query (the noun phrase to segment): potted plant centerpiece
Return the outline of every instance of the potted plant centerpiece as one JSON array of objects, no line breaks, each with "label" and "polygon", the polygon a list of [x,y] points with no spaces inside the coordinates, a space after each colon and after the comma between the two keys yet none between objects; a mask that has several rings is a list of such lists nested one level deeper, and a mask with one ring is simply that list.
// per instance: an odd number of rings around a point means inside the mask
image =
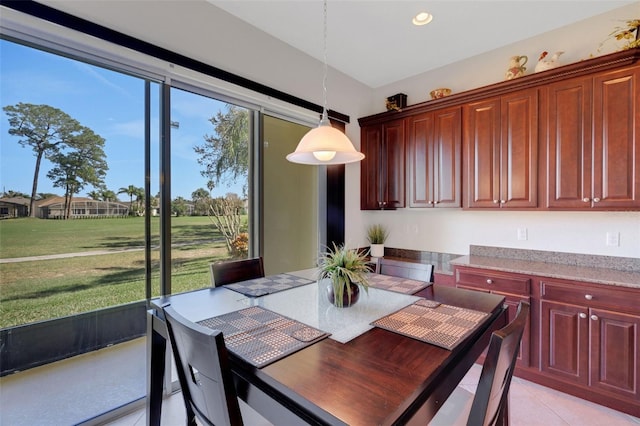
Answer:
[{"label": "potted plant centerpiece", "polygon": [[384,257],[384,244],[388,236],[388,232],[386,228],[382,225],[378,224],[370,225],[367,231],[367,238],[370,243],[370,255],[373,257]]},{"label": "potted plant centerpiece", "polygon": [[367,264],[367,259],[366,254],[361,253],[353,249],[347,249],[344,245],[336,246],[334,243],[333,250],[328,248],[327,252],[322,255],[319,273],[319,279],[327,278],[331,282],[327,289],[329,301],[337,307],[348,307],[355,304],[359,297],[359,287],[362,287],[367,293],[369,284],[367,276],[370,270]]}]

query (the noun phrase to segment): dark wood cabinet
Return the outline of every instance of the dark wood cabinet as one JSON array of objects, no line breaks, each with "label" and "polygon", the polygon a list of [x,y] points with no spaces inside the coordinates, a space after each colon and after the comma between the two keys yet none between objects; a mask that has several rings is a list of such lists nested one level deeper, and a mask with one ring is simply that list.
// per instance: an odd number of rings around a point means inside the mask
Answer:
[{"label": "dark wood cabinet", "polygon": [[[361,150],[367,155],[361,164],[361,208],[366,210],[411,207],[462,207],[466,209],[567,210],[640,210],[640,49],[630,49],[460,93],[359,119],[361,130]],[[456,149],[462,137],[460,160]]]},{"label": "dark wood cabinet", "polygon": [[365,126],[361,127],[361,151],[365,154],[365,158],[361,163],[361,210],[390,209],[405,207],[405,120],[399,119],[383,123]]},{"label": "dark wood cabinet", "polygon": [[[515,318],[520,301],[530,302],[530,288],[531,278],[525,275],[515,274],[462,267],[455,267],[455,284],[457,287],[486,292],[501,295],[505,297],[505,303],[508,307],[509,322]],[[529,318],[523,334],[517,362],[517,366],[525,367],[530,365],[531,318]]]},{"label": "dark wood cabinet", "polygon": [[541,89],[544,119],[545,155],[544,174],[546,178],[546,207],[550,209],[628,209],[640,207],[640,126],[640,65],[557,82]]},{"label": "dark wood cabinet", "polygon": [[540,284],[540,354],[540,371],[559,381],[581,386],[604,397],[616,399],[621,404],[634,404],[636,413],[640,410],[640,318],[638,307],[634,306],[637,295],[626,289],[560,280],[541,279]]},{"label": "dark wood cabinet", "polygon": [[465,166],[464,171],[464,180],[467,191],[463,206],[470,208],[535,208],[538,204],[537,194],[538,144],[538,95],[536,89],[528,89],[468,104],[464,106],[463,137]]},{"label": "dark wood cabinet", "polygon": [[461,107],[455,107],[416,115],[408,118],[407,172],[408,202],[409,207],[461,207],[461,145],[462,141],[461,132]]}]

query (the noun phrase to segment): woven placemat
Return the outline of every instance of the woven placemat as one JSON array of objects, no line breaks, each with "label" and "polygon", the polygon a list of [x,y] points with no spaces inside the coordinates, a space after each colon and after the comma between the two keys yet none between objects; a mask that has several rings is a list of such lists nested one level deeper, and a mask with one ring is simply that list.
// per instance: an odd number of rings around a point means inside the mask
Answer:
[{"label": "woven placemat", "polygon": [[258,278],[240,282],[225,285],[225,287],[245,295],[253,297],[257,297],[266,295],[308,284],[316,282],[308,279],[288,274],[278,274],[270,276]]},{"label": "woven placemat", "polygon": [[368,275],[369,283],[370,287],[407,294],[414,294],[423,289],[431,285],[431,283],[417,280],[410,279],[379,274],[372,273]]},{"label": "woven placemat", "polygon": [[327,333],[260,307],[256,306],[203,320],[197,323],[210,328],[222,331],[227,348],[232,352],[258,368],[263,367],[301,349],[327,337]]},{"label": "woven placemat", "polygon": [[406,307],[371,323],[375,326],[451,350],[455,347],[490,314],[482,312],[439,303],[422,299]]}]

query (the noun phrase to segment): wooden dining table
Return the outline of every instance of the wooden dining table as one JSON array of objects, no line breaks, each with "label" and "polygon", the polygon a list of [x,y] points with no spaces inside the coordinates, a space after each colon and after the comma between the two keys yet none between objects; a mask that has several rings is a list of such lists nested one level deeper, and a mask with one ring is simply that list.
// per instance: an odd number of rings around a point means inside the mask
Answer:
[{"label": "wooden dining table", "polygon": [[[313,282],[302,287],[260,297],[249,297],[224,287],[209,288],[153,299],[148,313],[147,344],[148,361],[146,413],[148,425],[159,425],[164,391],[167,347],[167,333],[161,307],[169,303],[182,315],[195,322],[252,306],[263,306],[288,318],[292,317],[292,307],[298,307],[297,320],[321,330],[325,325],[324,315],[343,314],[352,308],[356,317],[364,315],[364,321],[369,321],[366,311],[379,309],[376,304],[396,303],[390,309],[422,298],[453,306],[488,313],[483,321],[451,350],[394,332],[367,324],[354,332],[357,336],[322,339],[261,368],[256,367],[230,350],[229,355],[238,396],[275,425],[426,425],[455,388],[487,346],[492,332],[506,325],[507,319],[503,296],[432,284],[405,299],[385,290],[371,289],[363,295],[354,307],[340,308],[323,306],[323,282]],[[310,271],[297,271],[302,277]]]}]

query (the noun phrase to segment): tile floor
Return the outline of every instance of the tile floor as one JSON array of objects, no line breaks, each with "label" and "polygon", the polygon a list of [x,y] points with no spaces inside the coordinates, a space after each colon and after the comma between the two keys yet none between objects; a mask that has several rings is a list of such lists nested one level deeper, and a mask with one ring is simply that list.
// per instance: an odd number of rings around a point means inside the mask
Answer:
[{"label": "tile floor", "polygon": [[[78,424],[95,414],[116,407],[123,402],[142,397],[145,391],[145,339],[137,340],[42,367],[35,368],[0,379],[0,426],[62,426]],[[513,426],[640,426],[640,419],[562,393],[515,377],[511,387],[511,417]],[[162,426],[184,426],[184,409],[182,396],[179,392],[167,398],[163,406]],[[137,426],[146,424],[143,401],[139,401],[138,408],[133,411],[123,410],[126,414],[115,420],[108,421],[93,421],[86,424],[115,426]],[[476,364],[462,381],[460,387],[473,393],[482,367]],[[250,412],[245,415],[246,407],[242,407],[247,426],[258,426],[269,425],[264,419],[256,417]],[[129,382],[123,381],[124,376]]]}]

